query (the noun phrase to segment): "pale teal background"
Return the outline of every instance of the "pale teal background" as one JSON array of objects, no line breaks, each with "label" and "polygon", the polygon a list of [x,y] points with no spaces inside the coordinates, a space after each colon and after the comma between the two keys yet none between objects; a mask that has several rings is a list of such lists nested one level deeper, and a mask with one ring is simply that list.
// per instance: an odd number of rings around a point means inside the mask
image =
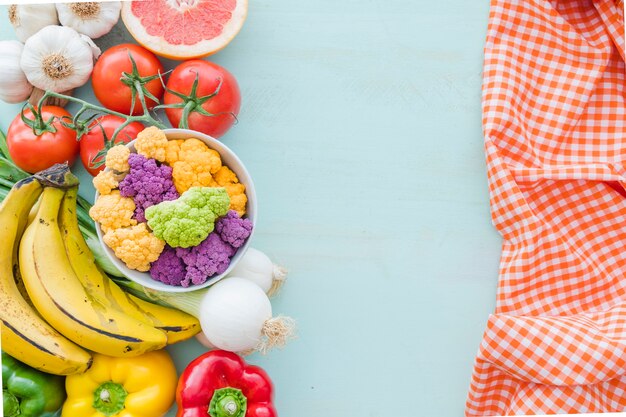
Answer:
[{"label": "pale teal background", "polygon": [[[297,318],[300,336],[283,350],[248,358],[266,369],[276,384],[276,403],[281,417],[366,417],[462,416],[473,362],[488,314],[494,309],[500,241],[490,222],[481,130],[480,97],[482,50],[488,15],[488,1],[445,0],[435,1],[401,0],[252,0],[247,21],[240,35],[227,48],[210,59],[233,71],[242,88],[243,104],[239,123],[222,140],[239,154],[253,176],[259,197],[260,218],[253,244],[291,269],[290,281],[273,303],[275,311]],[[180,369],[204,350],[195,341],[171,348]],[[97,44],[104,47],[130,39],[122,25]],[[20,107],[0,104],[0,128],[5,130]],[[13,38],[4,6],[0,10],[0,39]],[[78,91],[78,96],[93,99],[89,84]],[[81,193],[90,197],[93,188],[85,181]]]}]

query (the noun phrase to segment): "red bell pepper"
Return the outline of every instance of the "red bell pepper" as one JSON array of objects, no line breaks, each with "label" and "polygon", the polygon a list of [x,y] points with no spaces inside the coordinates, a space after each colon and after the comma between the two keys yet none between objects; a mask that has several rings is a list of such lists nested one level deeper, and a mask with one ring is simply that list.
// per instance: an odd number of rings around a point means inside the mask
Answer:
[{"label": "red bell pepper", "polygon": [[176,400],[178,407],[177,417],[278,417],[273,404],[273,385],[269,377],[264,370],[259,367],[246,364],[244,360],[235,353],[218,350],[208,352],[193,360],[183,372],[179,380],[176,395]]}]

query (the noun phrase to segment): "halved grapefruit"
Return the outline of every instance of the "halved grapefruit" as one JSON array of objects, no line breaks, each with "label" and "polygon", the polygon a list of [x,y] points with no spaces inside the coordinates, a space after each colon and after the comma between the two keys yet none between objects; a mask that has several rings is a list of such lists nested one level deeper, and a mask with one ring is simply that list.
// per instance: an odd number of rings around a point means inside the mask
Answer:
[{"label": "halved grapefruit", "polygon": [[222,49],[237,35],[245,20],[247,13],[248,0],[138,0],[124,2],[121,13],[124,24],[138,43],[160,56],[178,60],[203,57],[210,55]]}]

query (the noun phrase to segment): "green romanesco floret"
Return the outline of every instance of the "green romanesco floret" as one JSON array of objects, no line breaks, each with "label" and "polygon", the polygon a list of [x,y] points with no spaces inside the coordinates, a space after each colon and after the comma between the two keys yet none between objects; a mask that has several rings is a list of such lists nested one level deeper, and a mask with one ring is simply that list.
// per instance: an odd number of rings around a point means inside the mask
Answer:
[{"label": "green romanesco floret", "polygon": [[148,224],[155,236],[163,240],[172,247],[179,247],[186,248],[196,246],[206,239],[209,234],[213,231],[216,220],[228,212],[230,200],[225,188],[202,187],[192,187],[181,195],[176,201],[165,201],[146,209],[145,214]]}]

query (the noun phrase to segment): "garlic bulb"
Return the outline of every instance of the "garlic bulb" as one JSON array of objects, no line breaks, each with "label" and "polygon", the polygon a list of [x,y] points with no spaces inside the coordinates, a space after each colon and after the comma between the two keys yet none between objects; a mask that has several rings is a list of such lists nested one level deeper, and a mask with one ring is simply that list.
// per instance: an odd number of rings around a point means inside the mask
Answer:
[{"label": "garlic bulb", "polygon": [[[45,91],[38,88],[34,88],[33,91],[28,99],[29,103],[34,106],[43,105],[49,105],[53,106],[64,107],[68,104],[69,100],[63,98],[51,97],[47,97],[41,104],[40,102],[45,93]],[[66,96],[73,96],[74,89],[71,90],[59,92]]]},{"label": "garlic bulb", "polygon": [[286,279],[287,275],[287,270],[283,267],[274,264],[266,254],[254,248],[249,248],[229,274],[229,276],[239,277],[250,280],[256,284],[271,297],[276,294]]},{"label": "garlic bulb", "polygon": [[93,46],[82,38],[80,34],[73,29],[61,26],[47,26],[29,38],[25,44],[21,59],[21,67],[29,81],[32,85],[43,90],[50,90],[56,92],[63,92],[81,86],[87,82],[93,69],[94,60],[99,53],[94,54]]},{"label": "garlic bulb", "polygon": [[18,103],[28,99],[34,87],[28,81],[20,66],[20,60],[23,50],[23,46],[20,42],[13,40],[7,41],[0,41],[0,99],[8,103]]},{"label": "garlic bulb", "polygon": [[56,7],[61,25],[73,28],[78,32],[95,39],[107,34],[119,20],[121,8],[121,1],[111,1],[109,2],[88,2],[66,3],[58,3]]},{"label": "garlic bulb", "polygon": [[51,3],[45,4],[27,4],[11,5],[8,10],[9,14],[9,21],[14,27],[17,38],[22,42],[26,42],[27,39],[45,26],[54,25],[58,25],[57,11],[55,5]]}]

